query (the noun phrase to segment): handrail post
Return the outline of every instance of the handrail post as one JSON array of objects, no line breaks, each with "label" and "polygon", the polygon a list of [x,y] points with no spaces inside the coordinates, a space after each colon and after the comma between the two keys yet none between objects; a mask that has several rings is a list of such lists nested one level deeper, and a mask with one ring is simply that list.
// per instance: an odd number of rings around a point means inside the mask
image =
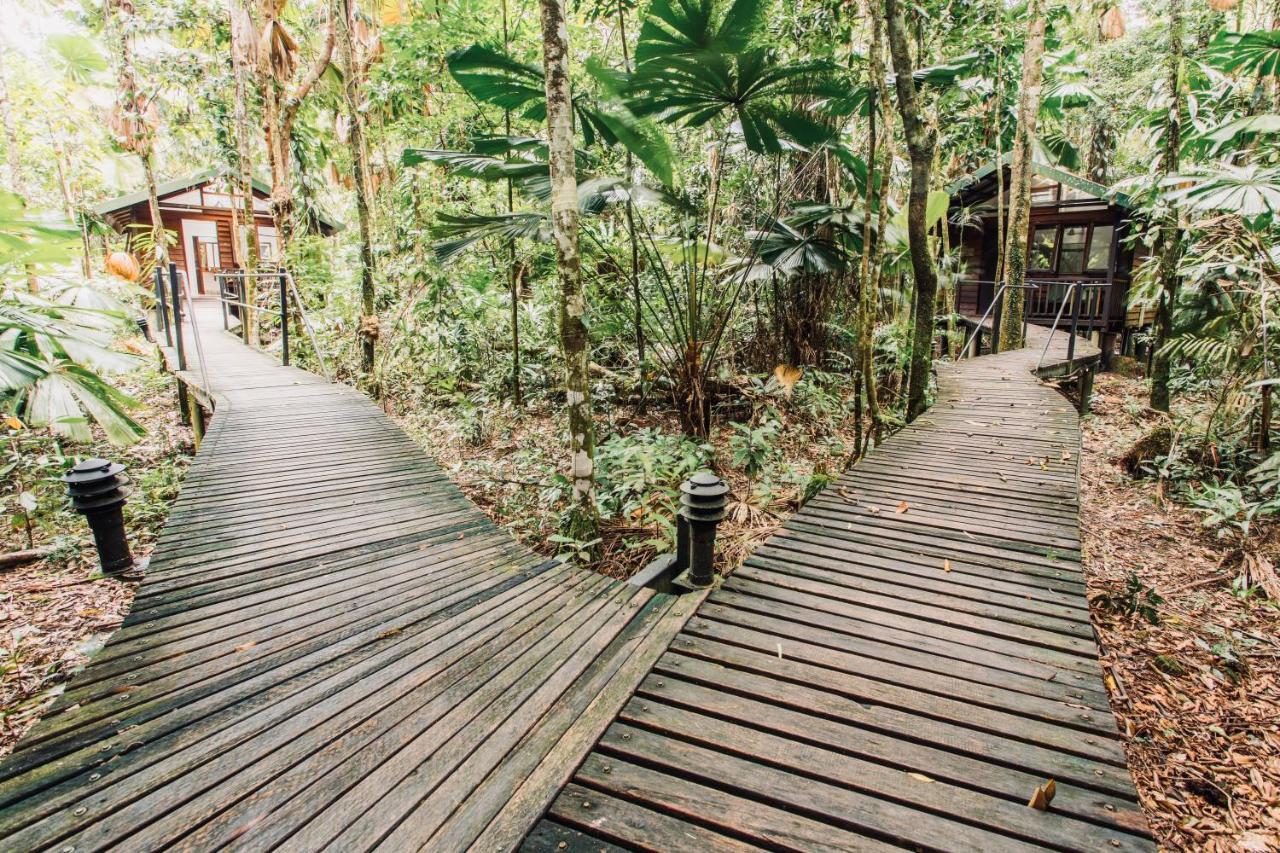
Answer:
[{"label": "handrail post", "polygon": [[215,280],[218,290],[218,296],[221,312],[224,331],[229,330],[229,320],[227,300],[225,289],[225,276],[221,274],[215,274]]},{"label": "handrail post", "polygon": [[992,318],[991,345],[991,354],[995,354],[999,353],[1000,349],[1001,326],[1004,307],[1004,299],[1008,289],[1007,283],[1003,283],[997,293],[995,299],[995,309]]},{"label": "handrail post", "polygon": [[176,347],[179,370],[185,371],[187,367],[184,348],[182,328],[181,293],[181,288],[177,274],[176,263],[170,262],[169,267],[172,310],[174,322]]},{"label": "handrail post", "polygon": [[279,277],[280,315],[282,351],[282,366],[289,366],[289,328],[288,305],[288,292],[287,275],[283,267],[281,267]]},{"label": "handrail post", "polygon": [[1074,361],[1075,344],[1079,323],[1081,307],[1083,299],[1083,287],[1078,281],[1075,288],[1073,305],[1072,310],[1072,318],[1070,335],[1068,341],[1068,363]]},{"label": "handrail post", "polygon": [[158,322],[164,329],[166,346],[173,346],[173,341],[171,331],[170,319],[168,313],[167,300],[163,280],[163,271],[158,263],[154,270],[155,286],[157,298],[157,306]]}]

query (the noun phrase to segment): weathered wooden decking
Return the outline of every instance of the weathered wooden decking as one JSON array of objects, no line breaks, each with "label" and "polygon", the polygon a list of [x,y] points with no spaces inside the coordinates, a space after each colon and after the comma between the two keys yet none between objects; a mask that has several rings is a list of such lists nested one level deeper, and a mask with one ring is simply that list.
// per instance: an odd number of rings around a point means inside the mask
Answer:
[{"label": "weathered wooden decking", "polygon": [[[215,304],[197,305],[215,414],[124,625],[0,768],[0,851],[192,848],[461,849],[488,835],[519,838],[534,823],[695,604],[551,562],[520,546],[486,519],[380,410],[356,392],[279,365],[223,333]],[[199,380],[195,343],[188,334],[189,378]]]},{"label": "weathered wooden decking", "polygon": [[[1150,845],[1103,688],[1083,592],[1076,513],[1079,433],[1072,406],[1031,376],[1040,348],[942,366],[937,406],[808,504],[712,595],[674,598],[543,560],[493,527],[379,410],[358,393],[277,364],[222,333],[215,306],[198,306],[215,415],[125,625],[0,768],[0,850],[193,849],[652,849],[1147,849]],[[1025,807],[1034,788],[1052,778],[1058,790],[1048,813]],[[191,381],[201,381],[191,340]]]},{"label": "weathered wooden decking", "polygon": [[[1152,847],[1104,689],[1084,594],[1077,520],[1078,419],[1070,403],[1032,376],[1046,334],[1035,329],[1032,348],[940,367],[940,395],[935,407],[810,502],[702,604],[524,843],[525,849],[882,849],[900,846],[934,850],[1138,850]],[[1035,788],[1052,778],[1058,793],[1047,813],[1026,807]],[[1058,336],[1048,362],[1065,359],[1064,336]],[[1083,343],[1078,354],[1097,355]]]}]

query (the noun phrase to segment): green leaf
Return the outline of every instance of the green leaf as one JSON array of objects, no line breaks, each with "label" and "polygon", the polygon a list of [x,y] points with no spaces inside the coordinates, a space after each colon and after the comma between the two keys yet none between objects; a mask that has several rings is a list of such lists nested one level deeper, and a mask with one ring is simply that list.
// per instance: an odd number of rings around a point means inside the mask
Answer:
[{"label": "green leaf", "polygon": [[432,246],[436,257],[443,263],[451,260],[473,245],[489,237],[497,237],[506,240],[530,239],[544,244],[551,241],[550,221],[546,215],[539,213],[517,212],[494,215],[457,215],[441,213],[432,229],[432,235],[440,239]]},{"label": "green leaf", "polygon": [[530,120],[541,121],[546,118],[544,76],[541,69],[515,60],[498,50],[480,44],[476,44],[448,55],[447,64],[456,81],[473,97],[480,101],[517,113]]},{"label": "green leaf", "polygon": [[1172,176],[1161,183],[1166,187],[1165,198],[1174,202],[1184,201],[1198,210],[1234,213],[1247,220],[1280,212],[1280,169],[1268,169],[1257,165],[1237,166],[1224,165],[1213,171],[1207,171],[1196,174]]},{"label": "green leaf", "polygon": [[1220,31],[1210,44],[1205,56],[1205,63],[1212,67],[1231,73],[1240,73],[1259,77],[1280,76],[1280,30],[1259,30],[1245,33]]},{"label": "green leaf", "polygon": [[74,82],[82,85],[90,82],[95,75],[106,70],[109,65],[95,43],[88,37],[68,34],[50,36],[47,40],[48,46],[52,49],[55,66],[59,68],[66,77]]},{"label": "green leaf", "polygon": [[596,124],[599,133],[606,144],[620,144],[642,162],[664,186],[672,186],[674,178],[672,153],[665,134],[655,122],[637,117],[629,110],[620,104],[611,102],[601,102],[597,106],[584,109],[583,114]]}]

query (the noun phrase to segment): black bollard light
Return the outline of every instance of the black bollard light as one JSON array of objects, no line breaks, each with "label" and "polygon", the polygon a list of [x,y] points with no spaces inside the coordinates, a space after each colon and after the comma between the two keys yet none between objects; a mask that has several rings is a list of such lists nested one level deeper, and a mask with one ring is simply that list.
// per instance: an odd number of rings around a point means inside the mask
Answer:
[{"label": "black bollard light", "polygon": [[68,494],[74,508],[85,516],[93,534],[103,573],[109,575],[121,573],[133,566],[134,561],[129,549],[123,521],[122,508],[127,497],[125,467],[97,457],[79,462],[69,474],[63,476],[62,481],[67,484]]},{"label": "black bollard light", "polygon": [[699,471],[681,485],[681,500],[678,557],[682,568],[688,568],[686,580],[691,586],[702,588],[710,586],[714,580],[713,563],[717,524],[725,517],[729,488],[726,483],[710,471]]}]

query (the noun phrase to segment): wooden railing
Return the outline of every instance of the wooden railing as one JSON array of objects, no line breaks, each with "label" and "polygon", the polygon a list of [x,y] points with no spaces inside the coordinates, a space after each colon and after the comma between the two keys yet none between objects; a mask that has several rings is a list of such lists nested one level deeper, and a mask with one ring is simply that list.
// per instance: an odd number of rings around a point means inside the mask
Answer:
[{"label": "wooden railing", "polygon": [[[1061,312],[1065,316],[1074,316],[1074,305],[1063,310],[1063,303],[1075,292],[1080,292],[1078,323],[1089,330],[1107,328],[1113,311],[1112,296],[1116,286],[1112,283],[1096,280],[1059,280],[1027,279],[1027,284],[1035,287],[1026,289],[1024,312],[1027,321],[1038,325],[1050,325]],[[994,282],[975,279],[960,279],[956,286],[956,309],[959,313],[976,316],[987,310],[995,301],[995,293],[1000,290],[1000,285]],[[1071,287],[1076,282],[1084,286],[1080,288]],[[998,317],[999,306],[995,306]]]}]

